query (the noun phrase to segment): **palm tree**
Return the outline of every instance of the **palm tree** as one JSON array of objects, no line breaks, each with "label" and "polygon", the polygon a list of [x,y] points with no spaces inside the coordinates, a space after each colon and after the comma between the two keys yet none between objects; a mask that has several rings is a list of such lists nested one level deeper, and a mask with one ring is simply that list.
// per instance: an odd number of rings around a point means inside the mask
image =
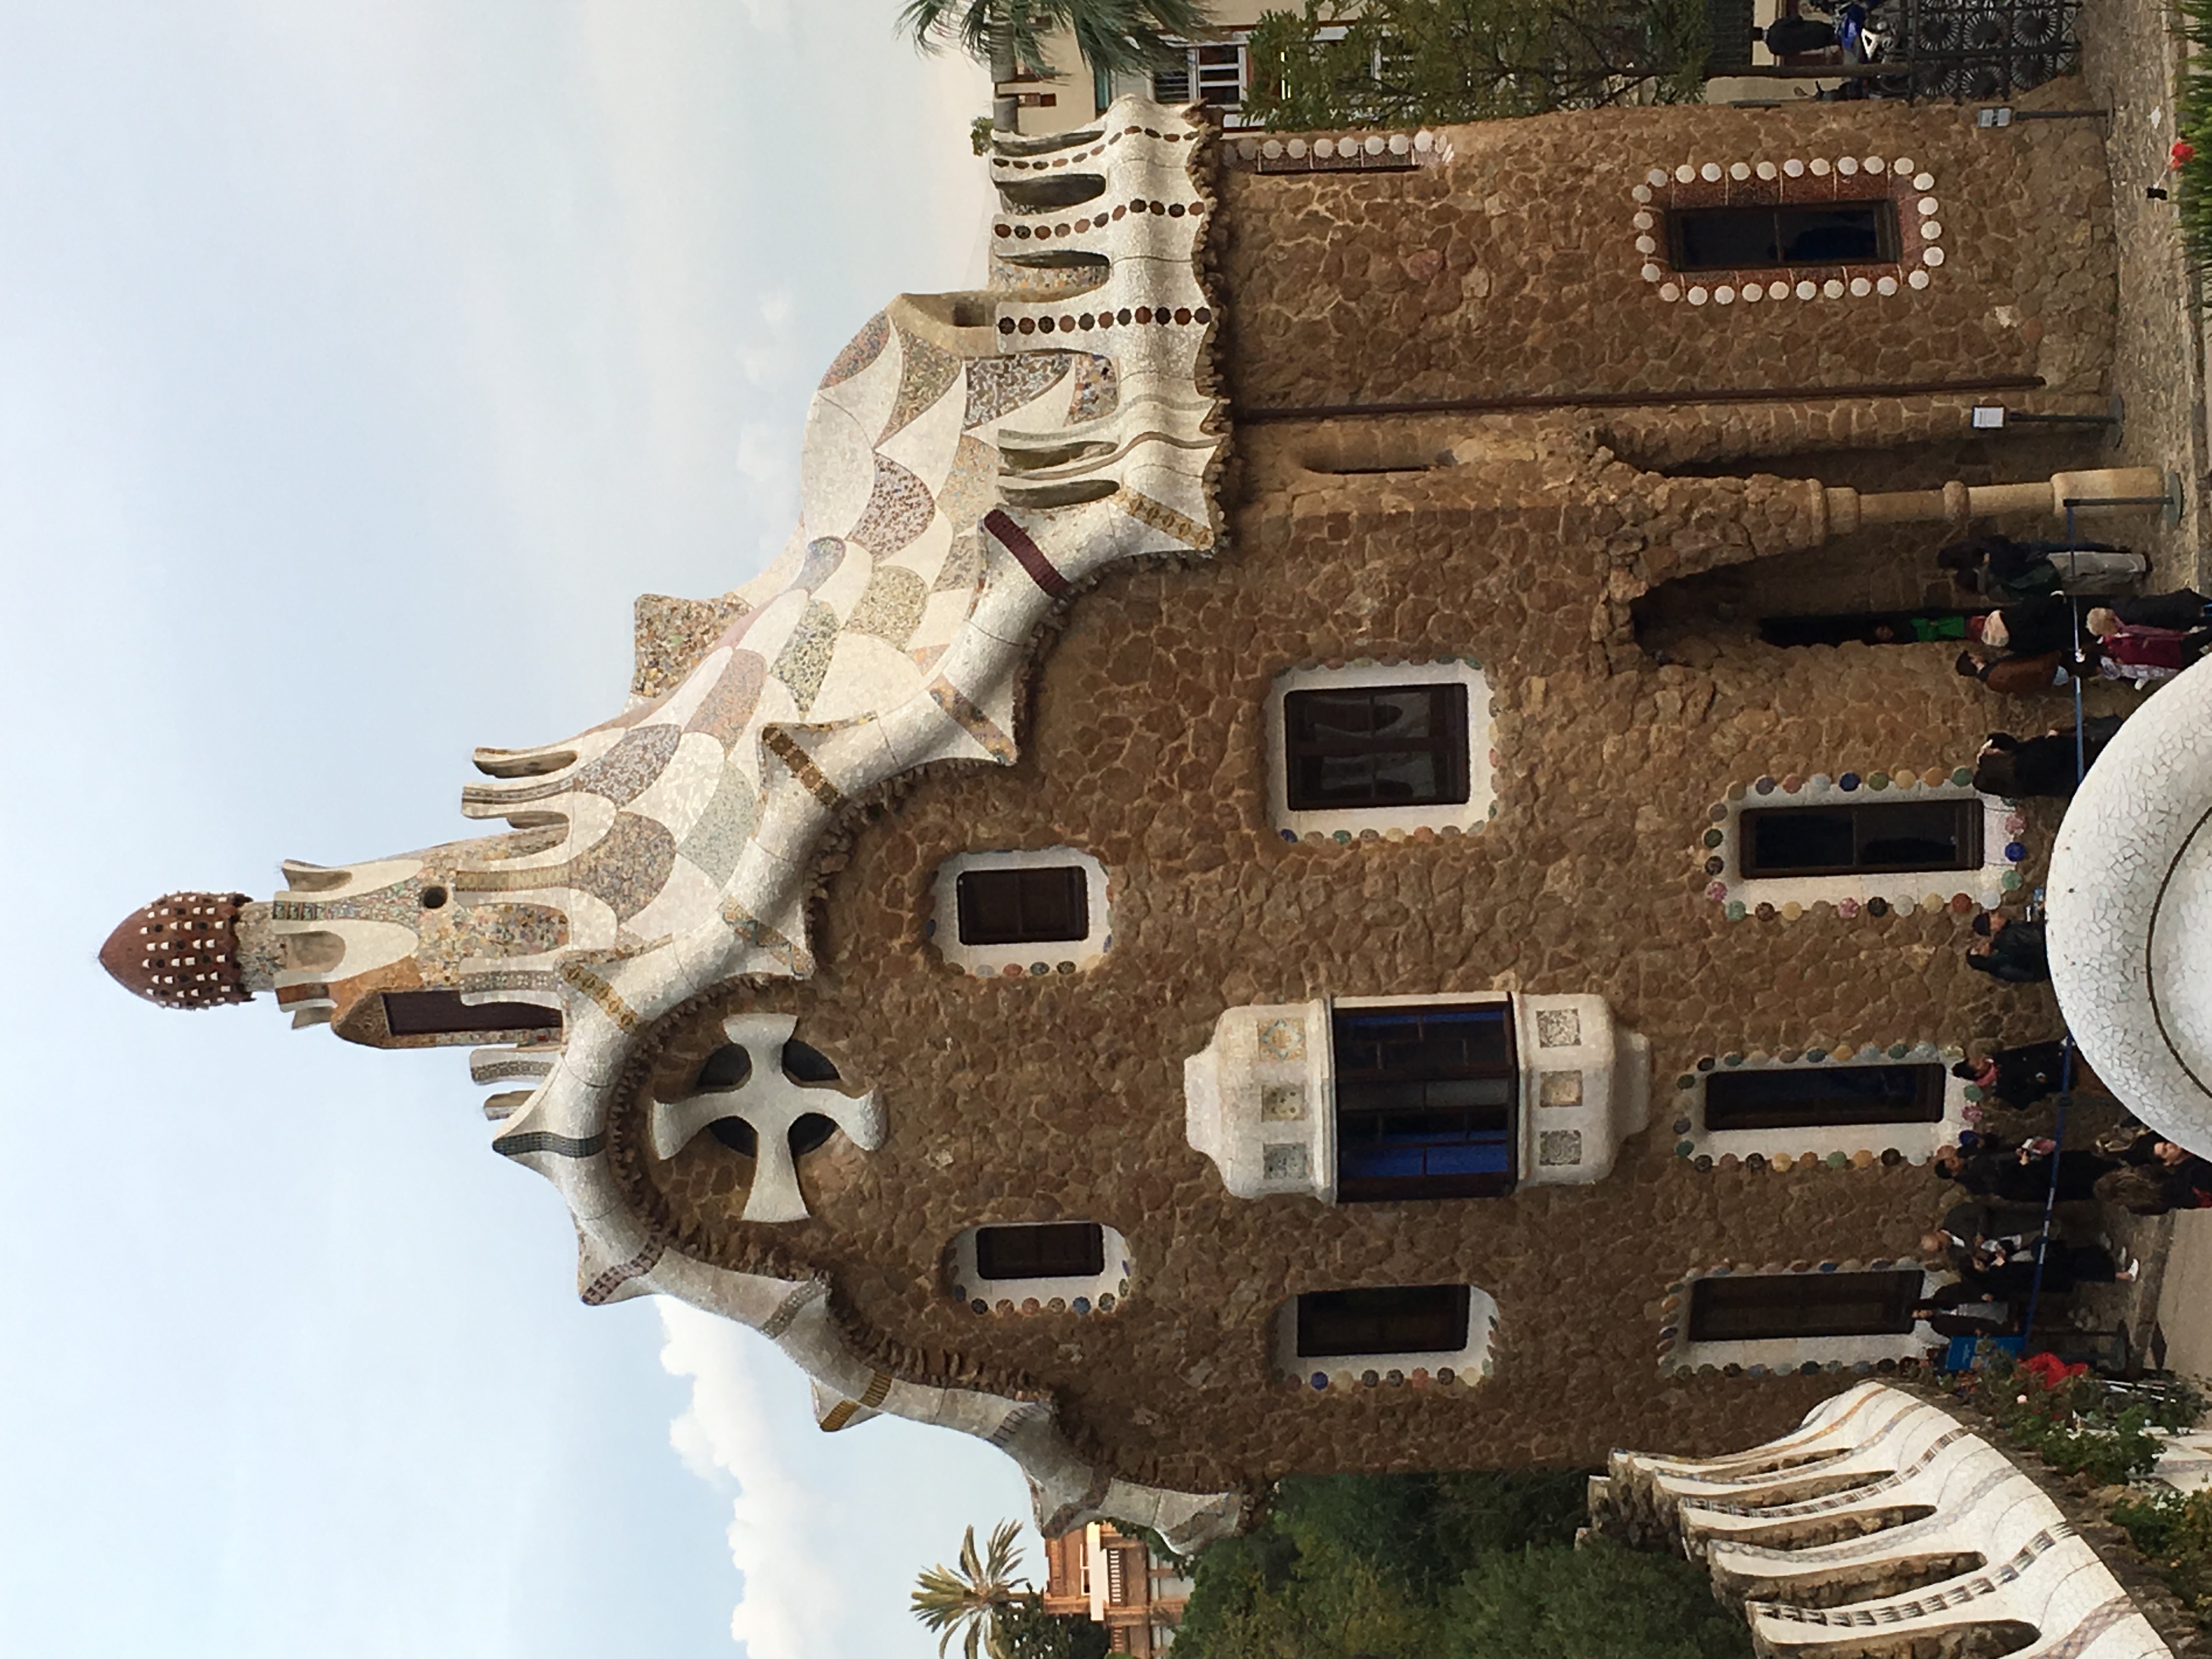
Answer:
[{"label": "palm tree", "polygon": [[928,1629],[940,1633],[939,1656],[943,1659],[954,1637],[964,1632],[963,1659],[977,1659],[979,1643],[990,1659],[1012,1659],[1012,1649],[1002,1626],[1005,1612],[1020,1601],[1028,1591],[1027,1580],[1015,1578],[1020,1559],[1015,1547],[1019,1524],[1009,1521],[996,1527],[979,1559],[973,1526],[967,1528],[957,1571],[939,1565],[923,1570],[911,1598],[914,1614]]},{"label": "palm tree", "polygon": [[1085,63],[1094,70],[1114,75],[1135,74],[1180,60],[1181,52],[1170,38],[1187,40],[1206,33],[1210,26],[1201,0],[906,0],[898,25],[924,51],[936,51],[949,42],[991,68],[995,79],[1009,79],[1018,66],[1035,75],[1052,76],[1043,49],[1043,39],[1063,29],[1072,34]]}]

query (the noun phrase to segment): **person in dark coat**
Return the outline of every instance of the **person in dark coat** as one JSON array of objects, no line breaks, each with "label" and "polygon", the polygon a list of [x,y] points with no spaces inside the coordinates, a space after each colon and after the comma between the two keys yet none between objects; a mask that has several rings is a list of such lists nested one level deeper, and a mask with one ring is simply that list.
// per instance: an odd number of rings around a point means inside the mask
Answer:
[{"label": "person in dark coat", "polygon": [[1777,58],[1815,53],[1837,46],[1838,35],[1834,24],[1802,16],[1786,15],[1778,18],[1763,31],[1753,30],[1753,44],[1764,44],[1771,53]]},{"label": "person in dark coat", "polygon": [[2048,1139],[2015,1146],[1994,1137],[1984,1137],[1972,1150],[1948,1150],[1938,1154],[1933,1163],[1938,1173],[1974,1195],[2014,1204],[2038,1205],[2051,1195],[2055,1163],[2057,1201],[2090,1200],[2095,1181],[2120,1166],[2118,1160],[2084,1150],[2055,1151]]},{"label": "person in dark coat", "polygon": [[2160,594],[2113,597],[2105,601],[2105,608],[2111,609],[2125,625],[2188,632],[2205,627],[2212,604],[2194,590],[2186,588]]},{"label": "person in dark coat", "polygon": [[1980,1086],[1987,1098],[2007,1109],[2023,1109],[2059,1090],[2066,1076],[2066,1057],[2069,1046],[2063,1039],[1998,1048],[1980,1061],[1962,1060],[1953,1066],[1954,1074]]},{"label": "person in dark coat", "polygon": [[1994,534],[1967,538],[1939,550],[1937,564],[1953,573],[1954,585],[1966,592],[1981,593],[2002,604],[2057,592],[2071,585],[2080,592],[2138,580],[2148,562],[2124,548],[2105,543],[2014,542],[2009,538]]},{"label": "person in dark coat", "polygon": [[2053,652],[2069,653],[2076,647],[2086,643],[2090,636],[2075,603],[2061,594],[2045,594],[2001,607],[1983,620],[1978,637],[1983,644],[2017,656],[2033,657]]},{"label": "person in dark coat", "polygon": [[2147,1129],[2118,1155],[2122,1162],[2146,1171],[2159,1182],[2170,1208],[2212,1207],[2212,1162],[2178,1143]]},{"label": "person in dark coat", "polygon": [[2069,1244],[2041,1235],[1979,1240],[1974,1247],[1970,1270],[1961,1279],[1981,1291],[2005,1299],[2025,1302],[2034,1291],[2038,1248],[2042,1253],[2041,1289],[2047,1293],[2063,1294],[2080,1284],[2130,1282],[2136,1277],[2133,1264],[2123,1265],[2101,1244]]},{"label": "person in dark coat", "polygon": [[2039,983],[2050,981],[2044,923],[2006,921],[2002,916],[1986,912],[1976,917],[1972,930],[1979,937],[1967,950],[1968,966],[2007,983]]},{"label": "person in dark coat", "polygon": [[1989,1291],[1963,1280],[1941,1287],[1913,1309],[1915,1318],[1929,1325],[1936,1334],[1947,1337],[1970,1336],[1976,1338],[2017,1334],[2017,1316],[2012,1305]]},{"label": "person in dark coat", "polygon": [[[1979,679],[1990,690],[2007,695],[2036,695],[2063,690],[2071,684],[2075,665],[2071,654],[2053,651],[2035,656],[2006,656],[1971,647],[1959,655],[1954,666],[1960,676]],[[2087,653],[2087,661],[2081,665],[2085,675],[2098,659],[2094,647]]]},{"label": "person in dark coat", "polygon": [[[1990,733],[1978,757],[1973,782],[1978,792],[2014,800],[2033,797],[2069,798],[2078,783],[2076,740],[2073,732],[2055,730],[2043,736],[2022,739],[2004,732]],[[2078,766],[2085,772],[2123,723],[2119,717],[2099,716],[2084,722],[2078,754]]]}]

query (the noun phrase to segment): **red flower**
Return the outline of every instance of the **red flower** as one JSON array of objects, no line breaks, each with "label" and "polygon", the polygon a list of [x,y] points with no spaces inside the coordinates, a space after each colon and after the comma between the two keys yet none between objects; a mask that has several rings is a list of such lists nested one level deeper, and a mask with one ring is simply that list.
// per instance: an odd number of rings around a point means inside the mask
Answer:
[{"label": "red flower", "polygon": [[2049,1352],[2040,1352],[2029,1357],[2022,1363],[2021,1369],[2032,1374],[2047,1390],[2057,1390],[2072,1379],[2086,1373],[2088,1368],[2083,1362],[2067,1365]]},{"label": "red flower", "polygon": [[2169,151],[2169,167],[2177,170],[2191,160],[2196,154],[2193,145],[2185,139],[2178,139],[2172,145]]}]

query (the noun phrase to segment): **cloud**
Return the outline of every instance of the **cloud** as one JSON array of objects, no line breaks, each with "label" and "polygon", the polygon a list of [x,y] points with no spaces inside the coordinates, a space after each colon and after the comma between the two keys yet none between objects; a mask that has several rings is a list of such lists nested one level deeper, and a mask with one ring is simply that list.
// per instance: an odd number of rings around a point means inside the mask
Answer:
[{"label": "cloud", "polygon": [[750,1659],[817,1659],[840,1650],[836,1637],[842,1600],[823,1535],[836,1519],[832,1510],[797,1478],[779,1449],[779,1421],[788,1428],[792,1401],[769,1399],[763,1367],[792,1368],[752,1332],[665,1297],[658,1302],[666,1337],[659,1358],[666,1371],[692,1380],[691,1404],[672,1425],[671,1443],[692,1474],[734,1493],[727,1538],[733,1563],[744,1576],[744,1593],[730,1620],[732,1634]]}]

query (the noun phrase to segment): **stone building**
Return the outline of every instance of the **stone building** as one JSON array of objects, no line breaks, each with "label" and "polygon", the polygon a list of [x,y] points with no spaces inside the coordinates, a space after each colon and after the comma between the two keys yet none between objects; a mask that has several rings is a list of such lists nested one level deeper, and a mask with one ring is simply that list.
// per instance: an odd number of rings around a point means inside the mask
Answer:
[{"label": "stone building", "polygon": [[1048,1614],[1083,1619],[1105,1626],[1110,1651],[1143,1656],[1163,1654],[1171,1646],[1194,1584],[1173,1565],[1153,1563],[1146,1540],[1123,1533],[1109,1522],[1093,1522],[1045,1540],[1048,1581],[1042,1595],[1042,1610]]},{"label": "stone building", "polygon": [[830,367],[806,424],[803,526],[765,576],[717,600],[640,600],[636,679],[612,719],[560,743],[481,751],[462,809],[493,834],[353,865],[288,864],[274,898],[177,894],[125,922],[104,957],[125,983],[172,1005],[266,992],[301,1024],[375,1046],[470,1045],[497,1151],[554,1181],[574,1213],[586,1303],[664,1291],[760,1328],[811,1372],[825,1430],[889,1411],[983,1435],[1024,1465],[1048,1534],[1109,1516],[1200,1540],[1285,1471],[1595,1463],[1619,1444],[1731,1445],[1785,1429],[1850,1373],[1893,1369],[1924,1352],[1915,1243],[1942,1190],[1925,1166],[1971,1103],[1944,1064],[1969,1045],[2054,1036],[2053,1000],[1967,970],[1968,921],[2038,881],[2051,821],[1972,792],[1966,767],[2001,712],[1942,646],[1778,648],[1757,638],[1757,615],[1920,603],[1937,541],[1964,524],[2050,526],[2064,501],[2162,494],[2162,477],[2099,475],[2095,438],[1976,434],[1972,405],[2102,412],[2115,290],[2100,148],[2080,122],[1978,131],[1968,111],[1880,104],[1607,111],[1446,131],[1261,139],[1130,100],[1091,128],[999,146],[992,288],[893,301]]}]

